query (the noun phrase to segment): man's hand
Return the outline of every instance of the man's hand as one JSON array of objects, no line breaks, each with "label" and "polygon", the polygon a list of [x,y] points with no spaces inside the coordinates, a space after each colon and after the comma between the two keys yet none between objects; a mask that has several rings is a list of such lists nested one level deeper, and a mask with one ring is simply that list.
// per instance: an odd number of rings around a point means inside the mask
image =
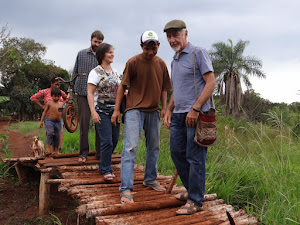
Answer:
[{"label": "man's hand", "polygon": [[160,117],[162,121],[163,120],[166,112],[166,109],[162,109],[160,113]]},{"label": "man's hand", "polygon": [[170,128],[171,120],[172,113],[171,112],[169,109],[166,109],[163,121],[163,125],[168,129]]},{"label": "man's hand", "polygon": [[97,112],[93,112],[95,113],[92,113],[92,118],[94,123],[99,124],[101,123],[101,119],[98,113]]},{"label": "man's hand", "polygon": [[115,126],[117,126],[117,122],[120,123],[120,111],[114,110],[114,111],[111,118],[111,123]]},{"label": "man's hand", "polygon": [[40,128],[44,127],[43,126],[43,121],[41,121],[40,124]]},{"label": "man's hand", "polygon": [[189,127],[195,127],[197,125],[197,121],[198,119],[199,113],[195,111],[192,109],[191,108],[186,117],[186,125]]}]

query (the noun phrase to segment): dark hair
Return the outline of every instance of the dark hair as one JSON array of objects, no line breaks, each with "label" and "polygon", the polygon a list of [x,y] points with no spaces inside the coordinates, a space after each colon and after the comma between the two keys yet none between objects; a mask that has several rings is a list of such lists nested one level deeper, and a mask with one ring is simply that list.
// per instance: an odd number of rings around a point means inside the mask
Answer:
[{"label": "dark hair", "polygon": [[91,39],[93,39],[95,37],[98,39],[103,41],[104,40],[104,36],[102,32],[98,30],[94,31],[91,35]]},{"label": "dark hair", "polygon": [[107,43],[102,43],[97,47],[96,52],[96,58],[98,62],[99,66],[101,64],[103,59],[105,55],[105,53],[107,53],[112,47],[113,49],[113,46]]},{"label": "dark hair", "polygon": [[61,96],[61,90],[58,88],[53,88],[51,91],[51,96]]},{"label": "dark hair", "polygon": [[50,82],[51,82],[51,84],[55,83],[55,82],[59,81],[58,77],[53,77]]}]

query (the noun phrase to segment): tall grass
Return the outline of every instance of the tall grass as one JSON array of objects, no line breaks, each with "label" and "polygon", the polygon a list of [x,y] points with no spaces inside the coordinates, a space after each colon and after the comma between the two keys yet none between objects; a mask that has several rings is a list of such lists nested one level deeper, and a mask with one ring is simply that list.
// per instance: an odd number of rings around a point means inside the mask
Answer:
[{"label": "tall grass", "polygon": [[[2,156],[2,158],[8,158],[12,156],[12,152],[8,149],[8,136],[1,134],[0,135],[0,142],[2,146],[2,149],[1,147],[0,152]],[[0,162],[0,178],[4,178],[8,176],[8,172],[10,168],[8,168],[6,164],[1,161]]]},{"label": "tall grass", "polygon": [[293,137],[282,135],[286,133],[289,134],[288,130],[283,130],[281,126],[274,130],[260,124],[256,125],[249,123],[245,123],[244,126],[239,126],[236,132],[230,132],[226,134],[220,132],[218,144],[210,148],[207,161],[208,174],[207,179],[207,191],[216,193],[227,202],[237,207],[243,207],[258,216],[260,220],[266,224],[300,224],[300,165],[298,162],[300,155],[300,144],[299,139],[293,139]]},{"label": "tall grass", "polygon": [[[257,216],[262,223],[267,224],[300,224],[300,164],[298,163],[300,156],[300,140],[290,135],[290,131],[282,126],[278,126],[274,128],[260,124],[253,124],[244,119],[238,120],[234,120],[230,117],[225,118],[218,114],[218,140],[216,144],[208,149],[207,162],[207,180],[206,193],[217,193],[219,198],[223,198],[227,204],[231,204],[237,208],[243,208]],[[162,126],[160,141],[161,150],[158,162],[158,168],[159,172],[165,175],[170,175],[174,173],[175,168],[170,156],[169,143],[169,131]],[[79,140],[79,134],[77,130],[73,135],[66,131],[64,139],[63,152],[78,152]],[[145,165],[146,150],[144,134],[142,133],[139,144],[136,160],[137,164]],[[94,151],[94,128],[92,128],[89,133],[90,148]],[[116,149],[120,154],[123,146],[122,138],[123,136],[123,124],[121,128],[120,140]],[[229,127],[225,134],[225,124]],[[31,122],[37,124],[33,127],[38,127],[38,122]],[[43,129],[40,135],[45,135]]]}]

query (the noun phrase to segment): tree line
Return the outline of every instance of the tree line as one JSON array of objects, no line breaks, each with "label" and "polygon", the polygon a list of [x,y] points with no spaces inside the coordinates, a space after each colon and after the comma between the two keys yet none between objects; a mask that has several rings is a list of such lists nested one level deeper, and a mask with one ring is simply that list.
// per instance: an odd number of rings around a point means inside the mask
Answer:
[{"label": "tree line", "polygon": [[[43,44],[35,42],[33,39],[25,38],[9,38],[9,32],[7,29],[2,28],[0,35],[0,71],[1,79],[0,96],[6,96],[6,100],[9,99],[9,101],[1,101],[0,106],[1,114],[13,114],[20,120],[33,120],[38,118],[42,111],[34,104],[30,100],[30,96],[42,89],[50,87],[50,81],[53,77],[60,76],[66,80],[70,77],[68,72],[66,70],[54,65],[53,61],[44,59],[43,58],[46,52],[46,48]],[[67,88],[63,83],[61,87],[65,92]]]}]

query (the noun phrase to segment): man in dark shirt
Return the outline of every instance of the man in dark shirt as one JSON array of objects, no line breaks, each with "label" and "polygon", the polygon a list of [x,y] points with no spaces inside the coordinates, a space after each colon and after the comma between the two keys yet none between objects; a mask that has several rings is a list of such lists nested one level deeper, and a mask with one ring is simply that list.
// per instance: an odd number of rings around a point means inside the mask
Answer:
[{"label": "man in dark shirt", "polygon": [[[87,99],[87,84],[88,76],[91,70],[95,68],[98,64],[95,54],[97,47],[104,41],[104,36],[102,32],[97,30],[92,33],[91,38],[91,45],[89,48],[81,50],[78,54],[76,60],[72,75],[72,79],[75,74],[85,74],[85,76],[81,76],[77,77],[76,82],[74,88],[75,93],[77,93],[78,113],[79,117],[80,133],[80,143],[79,162],[85,162],[87,158],[89,150],[88,131],[89,133],[90,115],[91,115]],[[99,157],[100,153],[100,139],[95,128],[96,135],[95,136],[95,143],[96,157]]]}]

